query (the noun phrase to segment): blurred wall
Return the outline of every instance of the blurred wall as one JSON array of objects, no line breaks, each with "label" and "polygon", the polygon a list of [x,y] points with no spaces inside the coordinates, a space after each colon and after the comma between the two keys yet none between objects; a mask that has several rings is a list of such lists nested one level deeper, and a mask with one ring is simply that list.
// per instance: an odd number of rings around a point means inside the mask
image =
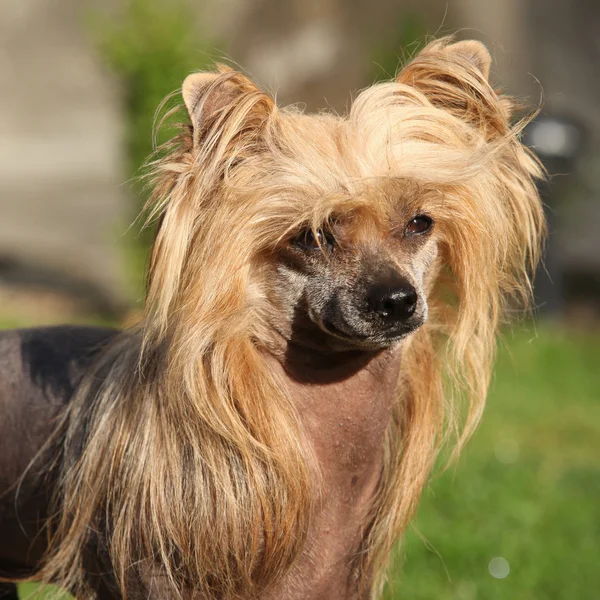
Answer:
[{"label": "blurred wall", "polygon": [[474,0],[459,0],[456,4],[455,22],[466,28],[465,32],[490,44],[496,65],[495,73],[508,91],[532,106],[541,106],[544,114],[568,119],[582,128],[584,145],[581,159],[567,172],[553,173],[557,200],[553,208],[557,224],[556,239],[558,258],[564,271],[576,273],[578,280],[570,285],[592,285],[594,293],[600,292],[600,180],[598,168],[600,159],[600,79],[597,74],[600,61],[600,2],[595,0]]},{"label": "blurred wall", "polygon": [[[581,122],[589,137],[589,157],[578,166],[576,186],[561,209],[561,256],[567,268],[583,266],[586,272],[600,273],[600,180],[596,166],[600,136],[600,84],[595,76],[600,56],[600,2],[593,0],[460,0],[450,3],[440,0],[273,0],[189,0],[197,16],[199,40],[213,40],[225,49],[215,48],[215,57],[234,60],[285,103],[298,101],[310,110],[331,108],[342,113],[351,100],[353,92],[372,83],[375,46],[404,57],[398,42],[398,29],[416,14],[428,35],[441,35],[459,29],[459,36],[480,38],[488,45],[494,58],[493,77],[510,92],[535,107],[543,96],[547,112],[568,114]],[[117,82],[102,66],[84,26],[85,13],[92,8],[107,8],[103,0],[3,0],[0,9],[0,278],[2,261],[13,260],[94,285],[99,292],[121,302],[127,295],[117,240],[127,225],[127,194],[123,137],[123,110]],[[109,5],[117,6],[125,0],[110,0]]]},{"label": "blurred wall", "polygon": [[125,190],[121,187],[124,181],[121,107],[116,83],[101,65],[82,26],[85,13],[93,3],[76,0],[3,0],[0,7],[0,262],[10,266],[11,273],[17,270],[52,273],[55,279],[82,289],[83,283],[111,301],[123,301],[125,294],[120,257],[115,243],[124,227]]},{"label": "blurred wall", "polygon": [[[206,30],[224,40],[230,57],[248,71],[254,78],[268,89],[277,93],[278,100],[283,103],[299,103],[311,111],[327,109],[343,112],[356,91],[372,83],[374,48],[385,47],[400,60],[403,55],[403,49],[394,45],[404,19],[412,14],[426,15],[425,22],[435,21],[435,14],[442,5],[436,0],[403,0],[299,0],[212,0],[205,3],[201,13]],[[439,18],[443,19],[443,7]]]},{"label": "blurred wall", "polygon": [[571,191],[558,208],[560,223],[560,244],[564,262],[578,277],[580,286],[593,285],[593,291],[600,295],[600,58],[600,3],[596,0],[529,0],[525,16],[528,32],[526,51],[531,56],[532,70],[539,78],[544,90],[544,111],[550,114],[563,115],[573,119],[583,128],[587,140],[585,156],[570,179]]}]

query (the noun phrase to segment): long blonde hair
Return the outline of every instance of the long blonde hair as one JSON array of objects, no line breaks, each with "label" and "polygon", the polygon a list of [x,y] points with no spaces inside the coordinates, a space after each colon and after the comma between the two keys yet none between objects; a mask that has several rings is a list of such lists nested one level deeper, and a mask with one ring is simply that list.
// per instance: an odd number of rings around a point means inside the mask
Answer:
[{"label": "long blonde hair", "polygon": [[150,163],[154,192],[149,210],[160,222],[150,260],[146,308],[142,323],[122,333],[100,358],[69,407],[64,429],[64,462],[56,502],[56,517],[50,520],[50,549],[40,577],[65,585],[81,597],[94,597],[85,580],[86,549],[91,543],[106,553],[125,598],[135,574],[147,569],[177,598],[188,588],[204,599],[253,597],[284,574],[303,548],[314,495],[310,454],[293,403],[266,363],[261,345],[270,309],[256,276],[266,251],[300,221],[313,219],[319,208],[291,197],[293,189],[337,178],[342,168],[307,156],[318,144],[301,143],[308,118],[313,119],[326,147],[331,127],[342,128],[357,176],[406,177],[436,189],[443,269],[429,296],[430,321],[414,335],[403,356],[394,420],[386,440],[385,463],[357,562],[358,576],[382,575],[392,548],[410,519],[446,432],[457,431],[459,446],[469,436],[480,417],[488,386],[498,324],[509,296],[529,297],[529,272],[536,264],[544,217],[533,179],[541,174],[536,161],[518,140],[523,123],[511,127],[511,100],[496,93],[487,81],[487,53],[475,42],[452,44],[448,38],[431,43],[390,82],[370,87],[356,99],[348,117],[304,116],[295,109],[277,109],[272,99],[239,73],[223,69],[186,93],[191,119],[161,158]]}]

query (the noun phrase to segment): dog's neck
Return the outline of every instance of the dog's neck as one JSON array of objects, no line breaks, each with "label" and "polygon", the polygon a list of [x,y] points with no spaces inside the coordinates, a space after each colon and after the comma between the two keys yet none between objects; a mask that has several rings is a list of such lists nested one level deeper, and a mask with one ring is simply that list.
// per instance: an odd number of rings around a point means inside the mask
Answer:
[{"label": "dog's neck", "polygon": [[312,600],[320,599],[343,600],[359,597],[352,566],[362,539],[364,526],[381,474],[386,433],[390,424],[400,365],[400,346],[378,352],[355,352],[323,354],[289,344],[285,353],[280,353],[276,359],[292,400],[299,414],[304,434],[316,458],[320,475],[319,495],[308,535],[307,546],[292,572],[275,592],[282,597],[299,597]]}]

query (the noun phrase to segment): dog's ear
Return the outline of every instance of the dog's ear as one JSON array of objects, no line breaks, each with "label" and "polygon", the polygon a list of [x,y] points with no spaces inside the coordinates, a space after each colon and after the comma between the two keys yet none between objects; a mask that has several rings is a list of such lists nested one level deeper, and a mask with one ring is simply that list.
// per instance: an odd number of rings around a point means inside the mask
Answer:
[{"label": "dog's ear", "polygon": [[[196,127],[201,117],[200,110],[197,110],[203,96],[218,77],[219,73],[209,72],[199,72],[188,75],[182,84],[182,96],[193,126]],[[213,89],[213,101],[218,100],[220,96],[223,96],[227,88],[232,86],[221,86],[221,90]],[[208,104],[207,106],[203,107],[205,110],[209,108]]]},{"label": "dog's ear", "polygon": [[433,105],[443,109],[482,130],[488,139],[506,133],[512,107],[510,100],[500,96],[494,91],[489,82],[491,59],[489,52],[483,44],[473,40],[450,43],[450,39],[446,38],[429,43],[417,56],[402,69],[397,78],[398,82],[415,88],[424,94]]},{"label": "dog's ear", "polygon": [[489,52],[485,46],[480,42],[475,40],[468,40],[457,42],[450,45],[445,48],[446,54],[452,56],[456,59],[469,61],[481,74],[487,80],[489,80],[490,69],[491,65],[491,57]]},{"label": "dog's ear", "polygon": [[266,119],[275,107],[275,102],[270,96],[258,88],[253,82],[243,75],[220,64],[217,72],[202,72],[189,75],[182,84],[182,94],[184,102],[190,117],[194,133],[194,144],[199,144],[209,131],[218,124],[223,125],[228,117],[234,114],[236,107],[243,109],[244,124],[240,124],[244,130],[248,131],[259,127]]}]

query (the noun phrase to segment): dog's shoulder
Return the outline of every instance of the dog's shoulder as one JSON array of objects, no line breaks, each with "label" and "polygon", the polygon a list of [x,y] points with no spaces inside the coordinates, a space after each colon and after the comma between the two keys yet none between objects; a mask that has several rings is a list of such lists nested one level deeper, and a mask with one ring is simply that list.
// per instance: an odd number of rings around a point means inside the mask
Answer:
[{"label": "dog's shoulder", "polygon": [[[61,413],[72,397],[84,374],[104,347],[117,335],[117,331],[105,328],[62,326],[0,331],[0,496],[16,482],[57,426]],[[4,509],[0,501],[0,523],[7,505],[5,500]]]},{"label": "dog's shoulder", "polygon": [[70,398],[82,375],[93,362],[98,353],[110,343],[119,332],[114,329],[102,327],[74,326],[69,325],[0,331],[0,388],[7,394],[11,389],[14,394],[19,394],[24,388],[41,392],[46,398],[63,402]]}]

